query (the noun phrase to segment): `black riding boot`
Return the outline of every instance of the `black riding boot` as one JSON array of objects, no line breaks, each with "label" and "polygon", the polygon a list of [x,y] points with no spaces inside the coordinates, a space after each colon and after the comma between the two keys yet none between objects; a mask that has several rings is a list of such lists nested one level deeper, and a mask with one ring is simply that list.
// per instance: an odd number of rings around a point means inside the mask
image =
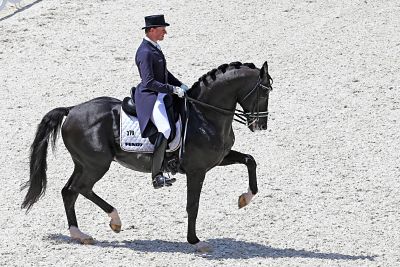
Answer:
[{"label": "black riding boot", "polygon": [[175,183],[176,179],[174,178],[168,178],[164,176],[163,175],[162,170],[162,166],[166,149],[167,145],[167,140],[162,133],[158,133],[157,136],[154,146],[154,150],[152,166],[152,180],[154,188],[156,189],[160,188],[164,186],[171,186],[174,181]]}]

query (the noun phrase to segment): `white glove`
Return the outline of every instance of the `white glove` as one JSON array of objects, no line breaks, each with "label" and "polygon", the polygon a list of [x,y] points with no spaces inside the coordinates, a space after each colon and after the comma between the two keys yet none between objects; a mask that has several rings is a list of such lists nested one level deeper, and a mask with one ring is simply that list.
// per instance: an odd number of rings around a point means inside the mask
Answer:
[{"label": "white glove", "polygon": [[182,88],[180,87],[174,87],[173,92],[173,93],[178,95],[178,97],[182,98],[184,96],[185,92],[186,91]]},{"label": "white glove", "polygon": [[180,86],[185,92],[186,92],[190,89],[187,85],[183,84]]}]

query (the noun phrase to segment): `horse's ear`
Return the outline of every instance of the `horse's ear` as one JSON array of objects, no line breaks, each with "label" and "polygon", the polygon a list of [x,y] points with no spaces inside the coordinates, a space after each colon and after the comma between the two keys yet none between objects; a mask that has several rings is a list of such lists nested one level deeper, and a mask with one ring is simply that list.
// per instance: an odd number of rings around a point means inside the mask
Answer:
[{"label": "horse's ear", "polygon": [[260,70],[260,77],[261,81],[264,81],[268,76],[268,64],[266,60]]}]

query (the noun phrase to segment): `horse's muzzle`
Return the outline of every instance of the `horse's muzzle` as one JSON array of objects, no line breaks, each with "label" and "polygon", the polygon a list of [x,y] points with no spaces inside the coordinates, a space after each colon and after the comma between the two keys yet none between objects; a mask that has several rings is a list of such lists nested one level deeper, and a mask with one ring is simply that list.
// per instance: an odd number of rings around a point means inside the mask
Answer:
[{"label": "horse's muzzle", "polygon": [[260,130],[267,130],[267,123],[260,124],[258,123],[253,123],[254,124],[250,124],[248,127],[252,132]]}]

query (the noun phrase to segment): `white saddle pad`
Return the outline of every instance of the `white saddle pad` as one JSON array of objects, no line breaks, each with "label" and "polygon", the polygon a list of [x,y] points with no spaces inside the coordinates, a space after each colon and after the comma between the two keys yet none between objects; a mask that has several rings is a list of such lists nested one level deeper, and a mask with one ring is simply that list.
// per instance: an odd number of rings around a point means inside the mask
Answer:
[{"label": "white saddle pad", "polygon": [[[150,142],[148,138],[143,138],[142,139],[138,120],[136,117],[126,114],[121,107],[120,126],[120,143],[121,149],[127,152],[153,153],[154,149],[154,145]],[[181,121],[180,118],[176,124],[176,135],[174,139],[169,144],[167,148],[167,152],[175,151],[180,147],[181,125]]]}]

